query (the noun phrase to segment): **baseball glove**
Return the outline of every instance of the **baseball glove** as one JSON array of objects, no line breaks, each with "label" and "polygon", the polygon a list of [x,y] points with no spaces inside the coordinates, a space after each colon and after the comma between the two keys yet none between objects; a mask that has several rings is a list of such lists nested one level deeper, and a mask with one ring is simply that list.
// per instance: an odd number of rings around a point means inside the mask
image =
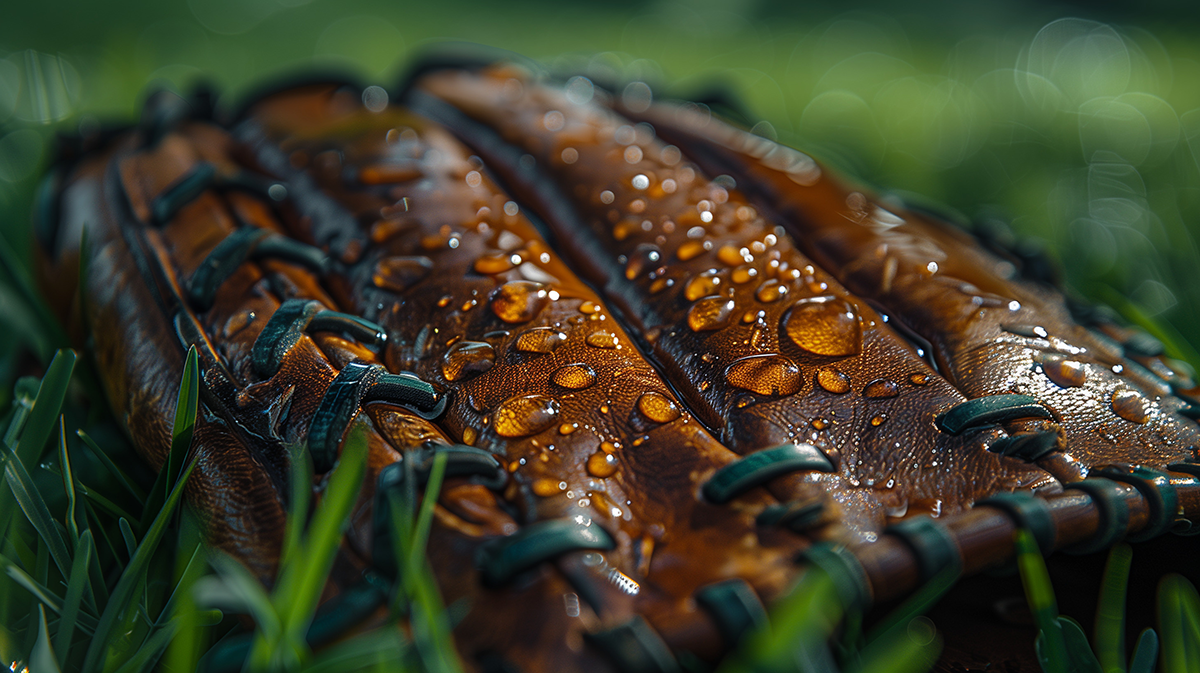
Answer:
[{"label": "baseball glove", "polygon": [[279,560],[294,456],[311,456],[317,500],[352,425],[368,437],[368,474],[326,594],[334,598],[370,573],[393,577],[385,495],[407,478],[426,478],[432,456],[447,455],[447,478],[438,498],[428,550],[444,597],[467,607],[454,632],[463,662],[478,669],[673,671],[679,662],[718,662],[812,563],[826,568],[847,604],[891,599],[944,572],[976,572],[1012,557],[1014,529],[1028,526],[1043,550],[1102,548],[1120,539],[1188,529],[1199,504],[1195,383],[1172,369],[1155,341],[1065,299],[1047,283],[1043,264],[835,180],[809,157],[721,122],[703,106],[654,103],[645,84],[611,94],[584,76],[559,80],[503,65],[418,68],[386,107],[347,82],[311,82],[260,94],[232,115],[166,94],[151,96],[139,126],[83,137],[73,158],[60,164],[53,219],[38,229],[59,298],[68,294],[86,228],[82,307],[111,404],[151,466],[163,466],[184,352],[198,349],[202,382],[187,499],[206,518],[208,540],[270,583]]}]

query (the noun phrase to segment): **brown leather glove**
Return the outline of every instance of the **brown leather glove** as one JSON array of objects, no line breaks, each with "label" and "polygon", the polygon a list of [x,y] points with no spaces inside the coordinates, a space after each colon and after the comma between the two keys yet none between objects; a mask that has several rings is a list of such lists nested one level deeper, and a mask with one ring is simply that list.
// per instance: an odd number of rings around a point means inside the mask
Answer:
[{"label": "brown leather glove", "polygon": [[[795,559],[818,543],[856,552],[833,554],[863,598],[894,596],[951,564],[973,571],[1010,555],[1012,526],[1034,520],[1044,549],[1165,528],[1196,499],[1184,488],[1158,510],[1143,484],[1061,493],[1097,466],[1126,462],[1157,468],[1194,459],[1200,434],[1191,406],[1171,389],[1192,387],[1142,341],[1138,353],[1114,324],[1088,330],[1072,321],[1058,292],[1018,277],[1015,266],[949,226],[878,202],[828,177],[810,158],[681,107],[637,105],[634,112],[583,78],[562,86],[509,66],[429,71],[405,89],[403,104],[370,111],[356,86],[331,81],[297,86],[260,96],[221,124],[165,96],[152,98],[141,126],[99,137],[63,170],[57,224],[44,236],[55,288],[71,287],[81,229],[88,238],[83,304],[112,406],[149,462],[161,466],[184,352],[196,345],[204,382],[188,501],[207,518],[209,539],[270,582],[277,562],[287,501],[288,446],[308,445],[319,490],[350,424],[367,428],[369,475],[329,589],[336,595],[373,565],[379,520],[371,511],[377,485],[394,485],[394,463],[448,453],[451,474],[440,494],[429,550],[445,598],[469,606],[454,635],[468,668],[503,661],[525,670],[673,670],[673,652],[716,661],[803,570]],[[979,500],[1015,491],[1051,496],[972,510]],[[1119,500],[1125,518],[1100,511]]]}]

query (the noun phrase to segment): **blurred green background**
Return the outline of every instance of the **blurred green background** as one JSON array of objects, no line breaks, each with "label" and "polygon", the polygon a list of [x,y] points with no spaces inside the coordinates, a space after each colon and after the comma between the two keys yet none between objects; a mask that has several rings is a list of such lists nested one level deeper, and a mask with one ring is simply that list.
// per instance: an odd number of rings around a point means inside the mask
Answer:
[{"label": "blurred green background", "polygon": [[[411,57],[437,40],[466,40],[504,48],[556,65],[587,61],[683,94],[721,83],[744,98],[760,133],[788,142],[873,185],[942,202],[970,217],[999,214],[1021,234],[1038,239],[1062,262],[1071,287],[1154,327],[1173,346],[1173,354],[1195,362],[1200,333],[1197,235],[1200,210],[1200,42],[1189,5],[1160,2],[1142,3],[1135,12],[1113,4],[1080,6],[1013,2],[933,3],[896,9],[890,4],[781,6],[749,0],[712,0],[705,2],[506,3],[297,0],[131,1],[42,0],[7,4],[0,19],[0,232],[23,265],[29,258],[29,209],[38,176],[50,159],[49,140],[91,118],[134,120],[146,86],[156,82],[184,90],[201,77],[217,83],[226,104],[264,78],[319,65],[350,69],[366,80],[392,86]],[[0,384],[7,391],[29,353],[47,353],[31,311],[12,282],[23,269],[6,269],[0,281],[0,332]]]}]

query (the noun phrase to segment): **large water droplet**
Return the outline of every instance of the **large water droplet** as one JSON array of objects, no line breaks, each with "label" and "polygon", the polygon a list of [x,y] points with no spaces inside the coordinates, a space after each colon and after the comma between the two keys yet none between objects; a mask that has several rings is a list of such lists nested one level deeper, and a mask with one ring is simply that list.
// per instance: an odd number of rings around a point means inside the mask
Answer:
[{"label": "large water droplet", "polygon": [[625,270],[625,275],[628,280],[633,280],[657,267],[661,258],[661,252],[656,246],[648,244],[639,244],[629,257]]},{"label": "large water droplet", "polygon": [[1050,380],[1062,387],[1078,387],[1084,385],[1087,379],[1087,371],[1085,365],[1078,361],[1068,359],[1060,355],[1047,355],[1040,359],[1043,370]]},{"label": "large water droplet", "polygon": [[565,388],[578,390],[589,387],[595,383],[597,377],[595,371],[585,363],[574,363],[559,368],[552,375],[552,381],[557,385]]},{"label": "large water droplet", "polygon": [[756,290],[756,297],[760,302],[767,303],[775,302],[787,294],[789,286],[781,284],[777,279],[768,279]]},{"label": "large water droplet", "polygon": [[616,348],[618,345],[618,337],[607,330],[597,330],[587,335],[585,341],[589,346],[608,349]]},{"label": "large water droplet", "polygon": [[1143,424],[1149,420],[1148,405],[1146,398],[1136,391],[1129,389],[1118,389],[1112,394],[1111,405],[1114,412],[1123,419],[1134,423]]},{"label": "large water droplet", "polygon": [[716,274],[720,273],[715,269],[710,269],[690,279],[685,287],[685,296],[688,301],[695,301],[703,297],[716,294],[722,279]]},{"label": "large water droplet", "polygon": [[816,375],[816,380],[819,386],[830,393],[839,394],[843,394],[849,392],[851,388],[851,383],[849,377],[844,373],[833,366],[820,368]]},{"label": "large water droplet", "polygon": [[924,373],[913,373],[908,378],[910,383],[916,386],[924,386],[928,384],[929,380],[929,376]]},{"label": "large water droplet", "polygon": [[689,327],[695,332],[718,330],[726,325],[735,307],[734,300],[719,296],[712,296],[703,298],[695,302],[689,310],[687,319]]},{"label": "large water droplet", "polygon": [[587,461],[586,468],[589,474],[598,478],[606,478],[612,476],[617,470],[617,459],[615,455],[602,451],[598,451],[589,456]]},{"label": "large water droplet", "polygon": [[486,275],[499,274],[514,268],[520,260],[519,255],[515,261],[513,253],[503,252],[488,254],[478,257],[473,266],[474,270],[478,273]]},{"label": "large water droplet", "polygon": [[427,276],[433,266],[432,259],[423,256],[413,257],[389,257],[378,262],[375,267],[372,279],[375,286],[394,292],[402,292]]},{"label": "large water droplet", "polygon": [[520,323],[529,321],[534,317],[545,307],[549,300],[548,292],[543,284],[524,280],[514,280],[506,283],[498,288],[493,294],[491,301],[491,307],[496,316],[508,323]]},{"label": "large water droplet", "polygon": [[637,402],[637,407],[643,416],[656,423],[667,423],[675,420],[680,417],[680,411],[673,401],[658,392],[648,392],[641,395]]},{"label": "large water droplet", "polygon": [[528,353],[549,353],[553,351],[566,340],[567,336],[562,332],[550,327],[538,327],[526,331],[517,336],[515,347],[518,351]]},{"label": "large water droplet", "polygon": [[791,307],[784,319],[784,329],[788,337],[801,349],[817,355],[843,357],[858,354],[862,348],[862,335],[861,326],[855,309],[846,302],[830,295],[799,300]]},{"label": "large water droplet", "polygon": [[783,396],[795,394],[803,387],[802,371],[793,361],[784,356],[771,354],[745,357],[734,362],[726,369],[725,376],[727,381],[734,386],[767,396]]},{"label": "large water droplet", "polygon": [[705,252],[704,242],[696,240],[689,240],[680,245],[676,252],[678,259],[682,261],[689,261],[697,257]]},{"label": "large water droplet", "polygon": [[886,379],[878,379],[869,383],[863,391],[865,397],[878,399],[896,397],[899,393],[899,386],[893,381]]},{"label": "large water droplet", "polygon": [[491,344],[473,341],[461,341],[454,344],[443,357],[442,372],[447,381],[457,381],[473,377],[489,370],[493,367],[496,358],[496,354]]},{"label": "large water droplet", "polygon": [[563,489],[559,486],[561,482],[555,479],[542,478],[534,480],[531,486],[533,493],[540,497],[548,497],[559,494]]},{"label": "large water droplet", "polygon": [[539,433],[555,424],[559,411],[559,402],[546,396],[533,394],[511,398],[501,403],[494,412],[494,429],[501,437],[523,437]]}]

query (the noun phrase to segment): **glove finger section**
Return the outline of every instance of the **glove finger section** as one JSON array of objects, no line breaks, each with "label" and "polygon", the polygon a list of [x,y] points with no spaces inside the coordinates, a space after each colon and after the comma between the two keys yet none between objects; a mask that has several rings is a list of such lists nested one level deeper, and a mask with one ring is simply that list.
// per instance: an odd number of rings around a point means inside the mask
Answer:
[{"label": "glove finger section", "polygon": [[766,219],[727,182],[711,180],[675,147],[660,142],[649,124],[635,124],[592,102],[603,93],[589,89],[589,96],[539,83],[512,69],[496,68],[481,74],[449,71],[426,76],[411,97],[416,107],[449,124],[543,215],[565,255],[598,274],[594,281],[644,340],[643,346],[698,415],[739,453],[760,455],[762,464],[775,465],[778,445],[810,444],[831,462],[832,472],[811,471],[804,479],[824,485],[843,505],[843,515],[861,539],[872,539],[888,518],[917,513],[958,511],[990,493],[1054,484],[1045,471],[986,450],[1005,433],[993,427],[957,435],[943,431],[934,420],[966,399],[935,372],[871,308],[797,250],[783,228]]},{"label": "glove finger section", "polygon": [[[717,506],[698,496],[704,481],[737,459],[696,421],[643,356],[598,296],[573,273],[527,219],[518,203],[494,184],[482,162],[443,128],[396,107],[380,112],[340,105],[336,92],[318,89],[279,95],[255,105],[236,135],[263,165],[278,165],[280,156],[349,213],[366,242],[355,261],[347,263],[339,292],[350,311],[382,326],[387,335],[383,359],[390,371],[410,371],[433,384],[448,402],[438,423],[464,449],[481,449],[498,457],[505,476],[493,490],[465,483],[443,495],[442,506],[473,526],[459,525],[455,532],[489,536],[477,549],[473,569],[461,568],[462,549],[441,556],[444,540],[430,543],[448,599],[479,595],[479,583],[510,596],[542,592],[551,559],[571,582],[577,602],[568,612],[599,626],[638,612],[654,620],[684,610],[693,588],[739,573],[767,595],[778,595],[791,575],[791,557],[807,543],[786,531],[758,531],[755,516],[776,501],[760,491],[747,494],[737,508]],[[492,646],[513,635],[492,617]],[[547,594],[545,609],[563,610],[563,595]],[[501,522],[491,513],[495,499],[513,519]],[[802,485],[794,493],[820,499],[815,487]],[[286,112],[295,107],[312,111],[301,120]],[[324,224],[314,219],[309,236],[320,237]]]},{"label": "glove finger section", "polygon": [[[1111,325],[1104,326],[1107,334],[1076,324],[1061,293],[1046,285],[1021,278],[1016,264],[983,248],[976,240],[943,221],[882,202],[833,179],[807,156],[745,132],[693,109],[656,106],[644,115],[665,136],[694,152],[710,170],[732,173],[761,207],[777,215],[803,248],[828,268],[842,269],[839,278],[851,290],[874,301],[929,342],[945,375],[969,398],[1011,394],[1030,396],[1051,413],[1049,419],[1009,424],[1016,440],[1007,448],[1042,452],[1040,462],[1069,482],[1084,477],[1089,467],[1114,463],[1168,464],[1193,457],[1200,438],[1190,402],[1172,394],[1172,386],[1188,388],[1194,385],[1154,355],[1162,346]],[[1053,436],[1044,443],[1031,438],[1046,432]]]}]

